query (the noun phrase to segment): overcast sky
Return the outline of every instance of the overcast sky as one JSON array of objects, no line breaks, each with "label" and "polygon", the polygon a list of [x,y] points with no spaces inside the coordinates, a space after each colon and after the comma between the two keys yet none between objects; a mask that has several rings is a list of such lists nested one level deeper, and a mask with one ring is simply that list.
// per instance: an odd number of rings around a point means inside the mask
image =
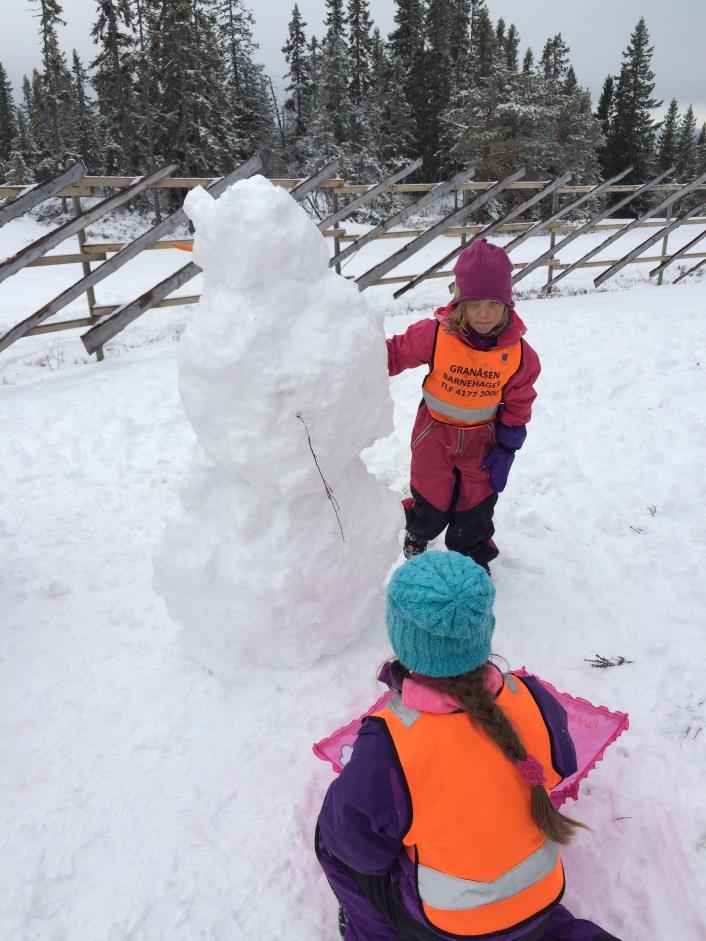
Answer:
[{"label": "overcast sky", "polygon": [[[486,0],[494,23],[501,15],[508,25],[514,22],[521,36],[521,56],[530,45],[537,60],[547,37],[560,31],[571,50],[571,57],[579,82],[590,89],[595,107],[605,76],[619,72],[623,51],[640,16],[645,17],[654,49],[653,68],[656,75],[655,95],[667,104],[672,97],[676,98],[682,111],[691,103],[694,107],[699,125],[706,120],[706,0],[517,0]],[[0,30],[0,59],[17,91],[23,74],[40,65],[37,25],[30,0],[0,0],[0,11],[4,28]],[[259,45],[259,59],[273,79],[276,88],[281,88],[286,67],[281,51],[287,36],[287,27],[295,0],[245,0],[255,17],[255,38]],[[74,46],[83,60],[90,61],[94,54],[89,31],[96,17],[95,0],[61,0],[67,25],[60,33],[60,40],[68,54]],[[322,37],[325,0],[297,0],[306,25],[306,34]],[[393,29],[393,0],[369,0],[373,20],[385,36]]]}]

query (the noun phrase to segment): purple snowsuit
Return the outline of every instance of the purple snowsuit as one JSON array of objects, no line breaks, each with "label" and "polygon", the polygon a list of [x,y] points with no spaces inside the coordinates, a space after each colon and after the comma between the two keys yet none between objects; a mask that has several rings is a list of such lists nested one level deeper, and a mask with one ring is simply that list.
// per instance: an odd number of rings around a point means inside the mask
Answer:
[{"label": "purple snowsuit", "polygon": [[[326,792],[316,831],[316,852],[321,866],[346,915],[345,941],[449,941],[463,937],[433,929],[424,917],[417,889],[415,868],[403,848],[402,837],[410,825],[412,809],[407,785],[384,721],[373,717],[363,722],[348,763]],[[575,918],[558,903],[517,928],[474,937],[480,941],[619,941],[590,921]],[[539,706],[551,738],[552,762],[557,772],[566,778],[576,770],[575,751],[568,732],[565,710],[533,676],[522,677]],[[384,667],[379,678],[400,692],[405,670],[398,662]],[[498,669],[487,669],[489,687],[497,692],[503,681]]]}]

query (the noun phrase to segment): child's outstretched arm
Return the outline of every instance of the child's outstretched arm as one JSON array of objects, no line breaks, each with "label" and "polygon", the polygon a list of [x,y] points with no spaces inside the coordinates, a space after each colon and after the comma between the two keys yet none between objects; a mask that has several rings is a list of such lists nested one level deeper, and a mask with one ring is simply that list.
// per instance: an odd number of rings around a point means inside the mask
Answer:
[{"label": "child's outstretched arm", "polygon": [[390,376],[394,376],[407,369],[430,363],[432,358],[437,320],[429,318],[411,325],[403,334],[396,335],[386,340],[388,355],[388,372]]}]

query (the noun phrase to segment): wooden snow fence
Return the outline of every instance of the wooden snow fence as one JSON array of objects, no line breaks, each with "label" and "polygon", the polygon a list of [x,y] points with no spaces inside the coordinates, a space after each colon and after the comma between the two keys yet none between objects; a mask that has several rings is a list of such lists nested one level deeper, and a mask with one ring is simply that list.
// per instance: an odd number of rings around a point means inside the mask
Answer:
[{"label": "wooden snow fence", "polygon": [[[678,276],[676,283],[706,264],[706,252],[691,251],[706,237],[706,202],[696,198],[694,208],[677,208],[678,201],[693,193],[706,197],[706,172],[687,184],[664,183],[674,167],[639,186],[621,184],[631,167],[596,186],[569,185],[569,171],[549,181],[528,181],[522,168],[496,181],[475,181],[470,167],[439,183],[403,183],[422,163],[414,160],[380,183],[350,186],[336,176],[340,166],[335,160],[305,180],[272,180],[301,202],[316,191],[326,194],[331,213],[316,222],[323,235],[334,240],[330,265],[363,290],[376,285],[396,285],[395,299],[429,278],[453,278],[450,263],[468,244],[491,235],[511,235],[504,248],[511,253],[524,244],[526,252],[534,235],[550,235],[549,249],[526,261],[514,261],[516,284],[539,267],[547,267],[546,292],[575,269],[595,267],[602,269],[593,282],[598,287],[629,264],[654,264],[650,272],[661,285],[666,268],[680,259],[697,262]],[[262,161],[256,155],[223,178],[175,178],[172,164],[141,177],[89,177],[80,161],[38,186],[0,186],[0,227],[50,198],[71,199],[74,217],[0,264],[0,283],[27,267],[80,264],[84,276],[0,336],[0,352],[25,336],[80,328],[85,349],[102,359],[104,345],[150,309],[198,303],[199,295],[172,295],[202,270],[191,261],[138,297],[119,305],[101,305],[96,300],[95,287],[144,250],[175,250],[185,242],[163,237],[187,221],[183,208],[177,210],[130,242],[88,242],[85,227],[114,209],[125,205],[135,196],[158,188],[189,189],[202,184],[217,199],[231,183],[259,172]],[[406,195],[410,202],[361,235],[341,227],[346,218],[383,195]],[[361,274],[348,276],[345,268],[364,246],[381,239],[402,240],[406,243]],[[440,235],[455,240],[455,246],[418,274],[392,273]],[[488,222],[472,221],[472,217],[499,196],[514,190],[529,194],[505,214]],[[594,256],[637,227],[653,230],[643,242],[618,258],[596,260]],[[574,262],[562,262],[560,252],[582,235],[603,231],[612,233]],[[660,193],[654,206],[630,221],[609,218],[646,193]],[[58,322],[50,319],[83,294],[87,295],[88,316]],[[677,251],[668,253],[668,236],[683,225],[698,226],[697,234]],[[403,227],[404,221],[435,205],[437,220],[425,226]],[[579,225],[565,221],[565,217],[586,205],[594,207],[590,219]],[[611,193],[622,194],[618,202],[597,212],[593,201]],[[75,234],[78,250],[60,255],[49,252]],[[85,210],[80,198],[94,196],[97,190],[115,192]],[[526,221],[528,211],[543,203],[542,218]],[[662,239],[660,253],[646,256],[642,253]],[[447,206],[440,219],[439,205]]]}]

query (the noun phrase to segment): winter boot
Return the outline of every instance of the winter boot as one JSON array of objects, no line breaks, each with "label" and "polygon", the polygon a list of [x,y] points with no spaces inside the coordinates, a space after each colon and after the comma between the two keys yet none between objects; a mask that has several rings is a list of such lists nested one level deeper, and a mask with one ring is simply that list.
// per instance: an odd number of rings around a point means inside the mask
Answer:
[{"label": "winter boot", "polygon": [[403,554],[406,559],[410,559],[423,553],[427,548],[428,542],[407,531],[405,535],[405,538],[403,546]]}]

